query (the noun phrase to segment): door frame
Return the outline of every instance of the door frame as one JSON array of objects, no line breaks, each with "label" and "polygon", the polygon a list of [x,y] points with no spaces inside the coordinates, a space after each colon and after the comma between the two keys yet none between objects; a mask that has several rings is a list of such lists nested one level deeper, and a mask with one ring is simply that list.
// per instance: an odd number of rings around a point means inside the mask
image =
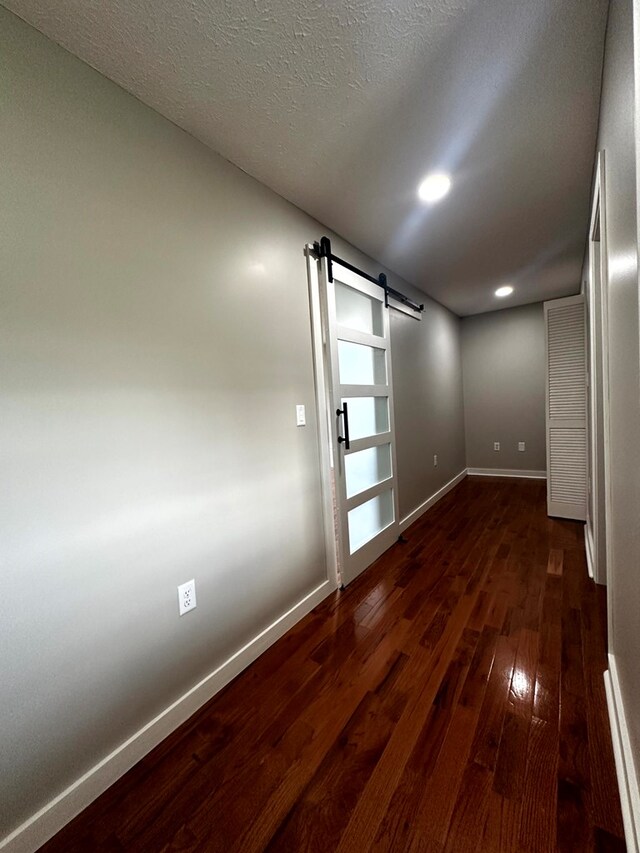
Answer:
[{"label": "door frame", "polygon": [[[592,401],[589,428],[589,444],[588,453],[589,473],[596,511],[593,518],[591,555],[594,580],[599,584],[610,582],[611,550],[610,437],[609,374],[608,351],[608,291],[606,242],[605,163],[604,150],[597,153],[588,245],[589,358],[589,390]],[[602,453],[603,467],[602,483],[599,473],[598,459],[600,449]],[[602,428],[598,426],[598,404],[602,406]],[[599,510],[604,491],[604,519]],[[597,259],[594,248],[594,243],[599,243],[599,250]],[[600,373],[601,386],[595,381]],[[596,287],[596,275],[599,279],[599,287]],[[590,535],[585,527],[585,536]],[[602,538],[605,544],[602,549]]]},{"label": "door frame", "polygon": [[332,432],[328,417],[329,383],[329,374],[326,355],[318,263],[313,244],[308,242],[305,247],[310,310],[316,413],[318,428],[318,440],[325,546],[328,579],[332,579],[338,589],[343,587],[338,544],[335,492],[335,476],[333,466]]}]

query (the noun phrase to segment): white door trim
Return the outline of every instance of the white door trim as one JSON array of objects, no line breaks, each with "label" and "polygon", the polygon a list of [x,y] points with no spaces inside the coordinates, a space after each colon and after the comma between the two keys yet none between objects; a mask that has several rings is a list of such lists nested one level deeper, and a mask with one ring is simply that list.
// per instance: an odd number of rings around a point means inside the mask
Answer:
[{"label": "white door trim", "polygon": [[[613,562],[611,476],[611,439],[610,398],[609,345],[609,300],[607,220],[606,189],[606,159],[604,149],[597,154],[595,186],[599,202],[600,230],[601,336],[601,353],[604,462],[605,524],[606,563],[605,570],[608,584],[607,597],[609,652],[615,652],[614,641],[613,608],[612,609],[614,574],[612,570]],[[597,568],[594,572],[597,581]]]},{"label": "white door trim", "polygon": [[[590,442],[589,453],[589,472],[595,508],[592,520],[592,541],[593,577],[598,584],[607,584],[608,568],[610,564],[610,537],[606,534],[610,527],[610,492],[609,469],[610,441],[608,339],[608,303],[604,169],[605,159],[604,151],[599,151],[597,156],[589,235],[588,299],[589,303],[589,363],[591,406],[589,429]],[[599,448],[602,448],[603,456],[604,477],[600,478],[598,468]],[[603,412],[603,426],[601,435],[598,426],[598,405],[601,401]],[[605,507],[604,520],[600,516],[599,507],[603,491]],[[597,259],[594,247],[595,242],[599,242],[599,250]],[[596,289],[596,272],[599,277],[599,289]],[[598,372],[601,377],[601,388],[597,382]],[[604,539],[604,560],[602,560],[602,543]],[[599,230],[599,241],[595,240],[597,230]]]},{"label": "white door trim", "polygon": [[332,438],[328,418],[329,380],[325,356],[318,262],[315,256],[313,244],[307,244],[305,248],[307,264],[315,387],[316,414],[318,427],[318,437],[325,545],[327,564],[327,575],[339,588],[342,584],[338,554],[335,512],[335,483],[333,467]]}]

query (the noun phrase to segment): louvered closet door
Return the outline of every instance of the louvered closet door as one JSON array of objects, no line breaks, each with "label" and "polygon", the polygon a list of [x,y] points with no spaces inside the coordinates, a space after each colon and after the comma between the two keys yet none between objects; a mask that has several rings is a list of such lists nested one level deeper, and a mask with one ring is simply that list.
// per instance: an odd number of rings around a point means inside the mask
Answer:
[{"label": "louvered closet door", "polygon": [[548,514],[552,516],[582,520],[586,519],[587,483],[587,440],[586,345],[585,309],[583,295],[546,302],[544,306],[546,331],[547,373],[546,409]]}]

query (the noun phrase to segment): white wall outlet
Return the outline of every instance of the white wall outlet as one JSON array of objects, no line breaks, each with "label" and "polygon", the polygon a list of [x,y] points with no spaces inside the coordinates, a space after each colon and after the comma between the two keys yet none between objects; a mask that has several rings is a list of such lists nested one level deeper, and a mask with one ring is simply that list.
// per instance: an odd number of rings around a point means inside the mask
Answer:
[{"label": "white wall outlet", "polygon": [[494,442],[494,451],[500,451],[500,442]]},{"label": "white wall outlet", "polygon": [[521,451],[525,451],[525,443],[526,442],[522,441],[518,443],[518,451],[523,452]]},{"label": "white wall outlet", "polygon": [[433,463],[434,467],[438,467],[438,458],[437,454],[434,454],[433,459]]},{"label": "white wall outlet", "polygon": [[296,405],[296,426],[306,426],[306,414],[304,405]]},{"label": "white wall outlet", "polygon": [[196,607],[196,601],[195,580],[193,579],[178,586],[179,614],[181,616]]}]

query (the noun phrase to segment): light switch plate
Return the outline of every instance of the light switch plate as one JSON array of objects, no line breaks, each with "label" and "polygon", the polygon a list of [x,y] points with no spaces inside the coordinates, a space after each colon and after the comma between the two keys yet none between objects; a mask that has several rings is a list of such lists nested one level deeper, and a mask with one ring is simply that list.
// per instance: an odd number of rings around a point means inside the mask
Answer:
[{"label": "light switch plate", "polygon": [[494,442],[494,451],[500,451],[500,442]]},{"label": "light switch plate", "polygon": [[296,426],[306,426],[306,414],[304,405],[296,405]]},{"label": "light switch plate", "polygon": [[519,442],[518,445],[518,451],[525,451],[525,442]]}]

